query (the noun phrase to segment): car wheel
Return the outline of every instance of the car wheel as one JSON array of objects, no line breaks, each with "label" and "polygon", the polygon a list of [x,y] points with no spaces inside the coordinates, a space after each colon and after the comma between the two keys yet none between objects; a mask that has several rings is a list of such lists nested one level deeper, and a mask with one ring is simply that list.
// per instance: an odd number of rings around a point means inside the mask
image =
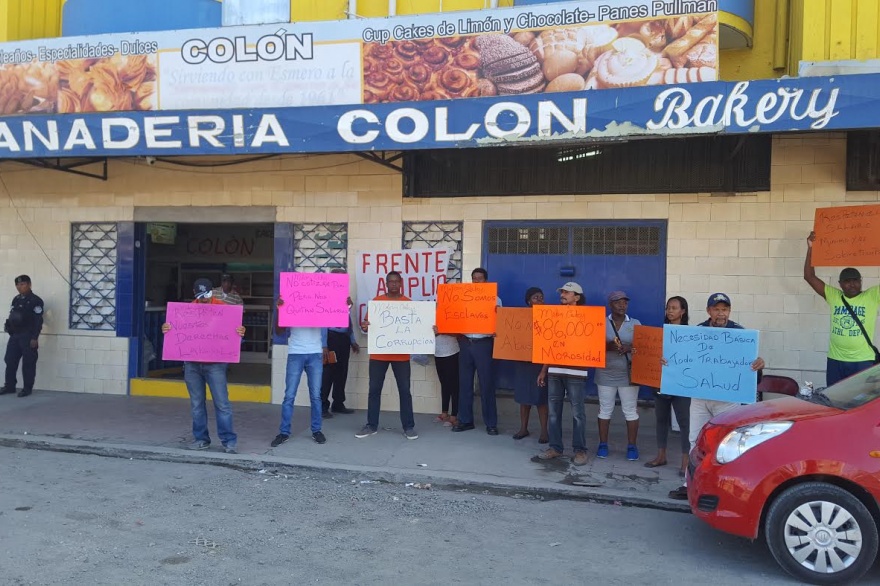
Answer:
[{"label": "car wheel", "polygon": [[846,490],[831,484],[811,482],[788,488],[774,500],[767,513],[764,527],[767,544],[776,561],[788,572],[798,579],[815,584],[843,584],[858,579],[871,568],[878,552],[878,530],[874,519],[863,503]]}]

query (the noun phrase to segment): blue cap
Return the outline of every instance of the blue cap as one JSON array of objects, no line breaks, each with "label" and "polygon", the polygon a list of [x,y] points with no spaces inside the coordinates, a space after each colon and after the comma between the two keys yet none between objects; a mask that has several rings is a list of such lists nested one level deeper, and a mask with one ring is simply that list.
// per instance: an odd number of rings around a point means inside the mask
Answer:
[{"label": "blue cap", "polygon": [[213,284],[208,278],[199,278],[194,283],[194,291],[195,299],[210,299],[212,295]]},{"label": "blue cap", "polygon": [[726,294],[722,293],[715,293],[710,295],[707,302],[707,308],[713,307],[719,303],[724,303],[732,306],[731,300]]}]

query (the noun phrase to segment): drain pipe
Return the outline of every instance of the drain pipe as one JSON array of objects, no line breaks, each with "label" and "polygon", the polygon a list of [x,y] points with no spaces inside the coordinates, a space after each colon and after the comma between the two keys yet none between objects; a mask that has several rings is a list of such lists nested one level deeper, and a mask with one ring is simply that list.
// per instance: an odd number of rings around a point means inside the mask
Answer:
[{"label": "drain pipe", "polygon": [[357,19],[357,0],[348,0],[348,8],[347,17],[350,19]]},{"label": "drain pipe", "polygon": [[396,0],[389,0],[388,3],[388,16],[396,16],[396,10],[397,4]]}]

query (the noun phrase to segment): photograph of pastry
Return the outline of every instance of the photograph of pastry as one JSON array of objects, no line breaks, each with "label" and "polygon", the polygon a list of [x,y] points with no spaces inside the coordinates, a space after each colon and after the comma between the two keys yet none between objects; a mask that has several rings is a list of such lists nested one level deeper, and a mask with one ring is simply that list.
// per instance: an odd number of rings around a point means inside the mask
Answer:
[{"label": "photograph of pastry", "polygon": [[54,113],[59,83],[58,76],[53,65],[35,62],[0,66],[0,116],[33,113]]},{"label": "photograph of pastry", "polygon": [[520,31],[509,34],[487,34],[407,41],[392,41],[385,44],[369,43],[364,44],[364,103],[434,100],[467,97],[562,92],[713,81],[718,77],[718,21],[715,13],[704,15],[531,31]]},{"label": "photograph of pastry", "polygon": [[155,106],[156,68],[155,57],[147,55],[135,55],[123,56],[118,53],[109,58],[60,61],[56,63],[59,81],[59,90],[56,110],[60,113],[152,110]]}]

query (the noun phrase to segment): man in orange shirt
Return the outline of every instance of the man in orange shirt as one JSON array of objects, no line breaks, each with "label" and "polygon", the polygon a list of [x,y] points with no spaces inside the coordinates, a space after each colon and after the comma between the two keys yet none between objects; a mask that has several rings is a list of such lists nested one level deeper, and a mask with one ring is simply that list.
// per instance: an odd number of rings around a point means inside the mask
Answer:
[{"label": "man in orange shirt", "polygon": [[[355,434],[355,438],[364,438],[377,433],[382,391],[387,370],[390,364],[397,384],[400,401],[400,417],[405,437],[413,441],[419,437],[414,429],[413,403],[410,388],[410,356],[406,354],[371,354],[369,363],[368,421],[361,431]],[[373,300],[380,301],[410,301],[410,299],[402,294],[402,275],[393,270],[385,277],[386,294],[378,296]],[[364,331],[369,329],[369,314],[361,324]]]},{"label": "man in orange shirt", "polygon": [[[210,363],[184,362],[184,379],[191,401],[192,428],[195,441],[190,445],[190,449],[199,450],[207,449],[211,443],[208,427],[206,400],[206,384],[210,389],[215,411],[218,435],[226,453],[236,454],[237,436],[233,429],[233,418],[231,405],[228,397],[227,376],[228,363]],[[194,282],[194,303],[211,304],[226,304],[213,294],[213,287],[210,279],[200,278]],[[166,322],[161,329],[164,335],[172,329],[172,325]],[[240,325],[235,332],[243,338],[246,329]]]}]

